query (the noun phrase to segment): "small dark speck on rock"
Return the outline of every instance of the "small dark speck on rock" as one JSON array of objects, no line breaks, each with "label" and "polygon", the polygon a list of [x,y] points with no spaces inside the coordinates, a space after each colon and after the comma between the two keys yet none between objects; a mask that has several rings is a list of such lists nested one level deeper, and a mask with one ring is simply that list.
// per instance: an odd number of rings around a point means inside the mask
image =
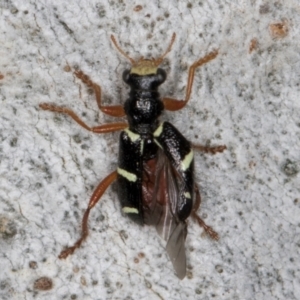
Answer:
[{"label": "small dark speck on rock", "polygon": [[223,273],[223,269],[220,265],[216,265],[215,268],[218,273]]},{"label": "small dark speck on rock", "polygon": [[123,237],[125,239],[129,238],[128,237],[127,233],[123,230],[121,230],[119,234],[122,236],[120,237]]},{"label": "small dark speck on rock", "polygon": [[103,9],[99,9],[98,12],[98,14],[100,18],[104,18],[106,14],[106,11]]},{"label": "small dark speck on rock", "polygon": [[285,163],[284,163],[282,167],[282,171],[288,176],[294,177],[293,176],[297,175],[297,174],[299,171],[296,163],[291,161],[292,160],[287,159]]},{"label": "small dark speck on rock", "polygon": [[3,239],[7,239],[11,238],[17,234],[17,230],[15,222],[3,215],[0,215],[0,235]]},{"label": "small dark speck on rock", "polygon": [[82,140],[81,139],[80,135],[77,134],[73,136],[73,140],[77,143],[81,143]]},{"label": "small dark speck on rock", "polygon": [[43,184],[42,186],[42,183],[38,182],[35,184],[35,188],[38,189],[42,188]]},{"label": "small dark speck on rock", "polygon": [[146,287],[150,289],[152,288],[152,284],[147,280],[145,280]]},{"label": "small dark speck on rock", "polygon": [[101,222],[105,220],[105,216],[103,215],[99,215],[96,219],[97,222]]},{"label": "small dark speck on rock", "polygon": [[270,9],[269,4],[264,4],[260,6],[259,11],[260,14],[266,14],[270,12]]},{"label": "small dark speck on rock", "polygon": [[59,22],[70,35],[73,34],[73,30],[69,28],[69,26],[63,21],[59,20]]},{"label": "small dark speck on rock", "polygon": [[91,168],[93,165],[93,160],[89,158],[87,158],[86,160],[85,158],[84,164],[87,169],[91,169]]},{"label": "small dark speck on rock", "polygon": [[18,9],[14,7],[15,8],[13,8],[9,11],[13,14],[17,14],[18,13]]},{"label": "small dark speck on rock", "polygon": [[202,292],[201,290],[197,288],[195,291],[195,293],[199,295],[203,293]]},{"label": "small dark speck on rock", "polygon": [[0,290],[4,291],[2,290],[8,290],[11,286],[9,282],[10,281],[5,280],[1,280],[3,281],[0,281]]},{"label": "small dark speck on rock", "polygon": [[86,144],[84,144],[80,147],[84,150],[90,149],[88,148],[90,147]]},{"label": "small dark speck on rock", "polygon": [[44,291],[51,290],[53,286],[53,282],[51,278],[47,277],[42,277],[38,279],[34,282],[34,288],[35,290],[39,290]]},{"label": "small dark speck on rock", "polygon": [[143,7],[142,5],[138,5],[134,7],[136,8],[132,9],[136,12],[140,11],[144,8]]},{"label": "small dark speck on rock", "polygon": [[11,139],[10,144],[11,147],[16,147],[18,139],[19,138],[15,137]]},{"label": "small dark speck on rock", "polygon": [[30,261],[29,263],[29,267],[32,269],[37,269],[38,265],[36,261]]}]

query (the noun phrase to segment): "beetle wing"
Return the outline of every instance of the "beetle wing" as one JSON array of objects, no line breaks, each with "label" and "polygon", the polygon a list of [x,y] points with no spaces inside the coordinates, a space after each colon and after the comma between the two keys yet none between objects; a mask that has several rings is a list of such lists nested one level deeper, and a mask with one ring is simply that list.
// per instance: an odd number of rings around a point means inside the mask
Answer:
[{"label": "beetle wing", "polygon": [[183,189],[183,181],[178,173],[161,150],[159,150],[155,159],[146,162],[144,166],[143,189],[143,197],[144,209],[145,223],[150,224],[155,226],[158,233],[167,243],[166,250],[170,258],[178,277],[181,279],[185,277],[186,271],[185,241],[187,233],[187,227],[186,223],[178,219],[177,212],[177,208],[180,191]]},{"label": "beetle wing", "polygon": [[186,223],[180,222],[177,225],[172,228],[173,230],[171,235],[168,240],[166,247],[166,250],[170,258],[177,275],[180,279],[184,278],[186,274],[186,262],[185,245],[185,241],[187,233],[187,227]]}]

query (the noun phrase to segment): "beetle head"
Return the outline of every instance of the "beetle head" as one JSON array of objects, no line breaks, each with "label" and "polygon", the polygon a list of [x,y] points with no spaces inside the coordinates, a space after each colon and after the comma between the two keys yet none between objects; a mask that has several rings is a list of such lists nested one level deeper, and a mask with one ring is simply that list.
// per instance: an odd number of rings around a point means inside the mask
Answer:
[{"label": "beetle head", "polygon": [[153,74],[156,74],[157,72],[158,67],[162,62],[164,58],[170,51],[174,42],[176,37],[176,33],[173,33],[171,41],[167,49],[164,54],[157,58],[148,59],[144,59],[144,57],[140,57],[137,61],[133,59],[123,51],[117,43],[115,37],[111,34],[111,39],[113,43],[120,53],[124,56],[130,61],[132,66],[130,72],[130,74],[136,74],[141,76]]}]

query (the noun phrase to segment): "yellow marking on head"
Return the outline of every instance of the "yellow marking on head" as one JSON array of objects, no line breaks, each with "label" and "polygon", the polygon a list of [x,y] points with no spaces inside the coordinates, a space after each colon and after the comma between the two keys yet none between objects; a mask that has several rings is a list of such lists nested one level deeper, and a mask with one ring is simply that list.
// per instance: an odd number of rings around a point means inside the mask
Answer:
[{"label": "yellow marking on head", "polygon": [[146,75],[156,74],[157,71],[157,67],[132,67],[130,71],[131,74],[135,74],[143,76]]},{"label": "yellow marking on head", "polygon": [[134,63],[130,71],[131,74],[144,75],[156,74],[158,66],[156,64],[155,60],[150,60],[141,58],[135,63]]}]

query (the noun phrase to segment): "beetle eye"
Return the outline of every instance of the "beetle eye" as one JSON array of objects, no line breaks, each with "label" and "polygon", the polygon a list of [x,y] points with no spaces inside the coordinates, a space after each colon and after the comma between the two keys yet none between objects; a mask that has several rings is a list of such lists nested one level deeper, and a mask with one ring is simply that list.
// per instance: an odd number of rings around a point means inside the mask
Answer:
[{"label": "beetle eye", "polygon": [[124,82],[128,84],[129,83],[130,75],[130,70],[126,69],[128,70],[126,70],[123,72],[123,76],[122,77]]},{"label": "beetle eye", "polygon": [[160,84],[164,82],[165,81],[167,76],[166,72],[162,69],[159,68],[157,71],[157,74],[156,74],[158,81]]}]

